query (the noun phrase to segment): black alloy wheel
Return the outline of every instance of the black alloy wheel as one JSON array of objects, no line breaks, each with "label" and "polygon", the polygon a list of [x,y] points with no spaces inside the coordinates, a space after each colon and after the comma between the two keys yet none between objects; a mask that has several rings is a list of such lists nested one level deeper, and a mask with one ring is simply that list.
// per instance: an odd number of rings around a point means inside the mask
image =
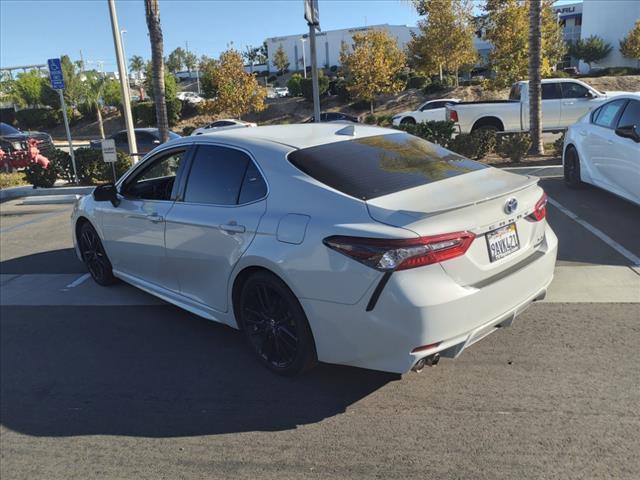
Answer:
[{"label": "black alloy wheel", "polygon": [[294,376],[311,368],[317,361],[313,337],[303,310],[294,294],[279,278],[267,272],[257,272],[246,281],[240,294],[238,314],[241,326],[250,346],[263,364],[276,373],[287,376]]},{"label": "black alloy wheel", "polygon": [[80,229],[78,243],[82,258],[93,279],[99,284],[103,286],[111,285],[117,281],[112,272],[112,266],[105,252],[100,239],[95,229],[88,223],[84,223]]},{"label": "black alloy wheel", "polygon": [[564,169],[564,178],[566,185],[570,188],[578,188],[581,184],[580,164],[577,152],[574,147],[568,147],[568,148],[565,154]]}]

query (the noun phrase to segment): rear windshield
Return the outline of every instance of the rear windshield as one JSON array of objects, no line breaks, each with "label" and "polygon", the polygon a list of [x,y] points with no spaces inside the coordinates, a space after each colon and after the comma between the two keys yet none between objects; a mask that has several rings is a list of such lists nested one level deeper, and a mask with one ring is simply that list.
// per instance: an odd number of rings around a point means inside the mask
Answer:
[{"label": "rear windshield", "polygon": [[521,85],[518,83],[514,83],[510,91],[509,98],[509,100],[518,100],[518,102],[521,98]]},{"label": "rear windshield", "polygon": [[403,132],[356,139],[321,145],[295,151],[289,154],[289,161],[300,170],[319,181],[346,194],[363,200],[367,200],[485,168],[482,164],[468,159],[412,135]]}]

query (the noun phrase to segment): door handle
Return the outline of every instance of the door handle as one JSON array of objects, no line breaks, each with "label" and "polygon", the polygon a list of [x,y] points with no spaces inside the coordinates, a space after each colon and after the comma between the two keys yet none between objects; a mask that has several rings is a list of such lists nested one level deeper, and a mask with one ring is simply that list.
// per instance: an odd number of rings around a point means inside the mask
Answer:
[{"label": "door handle", "polygon": [[563,105],[572,105],[576,102],[572,101],[567,101],[563,102]]},{"label": "door handle", "polygon": [[219,225],[220,229],[227,232],[231,234],[238,233],[243,233],[247,230],[246,229],[244,225],[239,225],[235,222],[231,222],[227,224],[223,224]]},{"label": "door handle", "polygon": [[611,144],[615,143],[611,140],[607,140],[607,144],[613,145]]},{"label": "door handle", "polygon": [[146,218],[150,221],[154,223],[159,223],[164,221],[164,218],[156,213],[155,213],[148,215]]},{"label": "door handle", "polygon": [[579,132],[581,136],[587,136],[587,132],[584,130],[580,130],[580,132]]}]

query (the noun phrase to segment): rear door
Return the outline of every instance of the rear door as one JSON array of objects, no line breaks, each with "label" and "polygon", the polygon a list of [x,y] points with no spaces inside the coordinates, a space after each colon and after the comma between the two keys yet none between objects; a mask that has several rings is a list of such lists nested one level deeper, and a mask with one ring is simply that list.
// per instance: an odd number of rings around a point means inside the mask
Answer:
[{"label": "rear door", "polygon": [[[620,193],[631,198],[635,198],[635,202],[640,200],[640,144],[632,139],[618,136],[614,131],[611,140],[611,147],[610,160],[607,165],[602,167],[603,173],[609,183],[619,189]],[[617,127],[623,127],[634,126],[638,135],[640,135],[640,101],[636,100],[630,100],[626,105],[619,118],[617,123]]]},{"label": "rear door", "polygon": [[228,283],[232,270],[255,236],[259,222],[266,209],[267,184],[256,164],[247,152],[232,147],[208,144],[198,146],[192,158],[187,179],[178,200],[166,219],[166,238],[167,263],[176,276],[182,295],[219,311],[225,311],[229,308],[227,300]]},{"label": "rear door", "polygon": [[[559,128],[561,119],[562,95],[559,82],[544,82],[541,86],[542,130],[549,130]],[[522,88],[523,96],[521,100],[522,119],[523,128],[525,131],[529,129],[529,104],[528,89]]]}]

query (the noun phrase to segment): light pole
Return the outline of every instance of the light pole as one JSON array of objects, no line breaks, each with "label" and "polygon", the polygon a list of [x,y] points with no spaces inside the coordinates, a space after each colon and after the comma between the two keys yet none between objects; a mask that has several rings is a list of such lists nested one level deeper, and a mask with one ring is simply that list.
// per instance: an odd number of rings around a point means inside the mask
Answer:
[{"label": "light pole", "polygon": [[304,37],[300,38],[300,39],[302,46],[302,52],[303,68],[304,76],[305,80],[307,78],[306,71],[306,66],[305,47],[305,41],[306,39]]},{"label": "light pole", "polygon": [[128,66],[126,53],[124,40],[124,36],[127,32],[127,30],[125,29],[121,29],[120,32],[121,41],[125,67],[125,71],[127,84],[127,87],[130,93],[130,86],[129,79]]},{"label": "light pole", "polygon": [[135,163],[137,163],[138,157],[137,144],[135,135],[131,110],[130,99],[126,68],[123,51],[115,4],[115,0],[108,0],[116,57],[120,79],[123,106],[130,154],[133,158]]}]

